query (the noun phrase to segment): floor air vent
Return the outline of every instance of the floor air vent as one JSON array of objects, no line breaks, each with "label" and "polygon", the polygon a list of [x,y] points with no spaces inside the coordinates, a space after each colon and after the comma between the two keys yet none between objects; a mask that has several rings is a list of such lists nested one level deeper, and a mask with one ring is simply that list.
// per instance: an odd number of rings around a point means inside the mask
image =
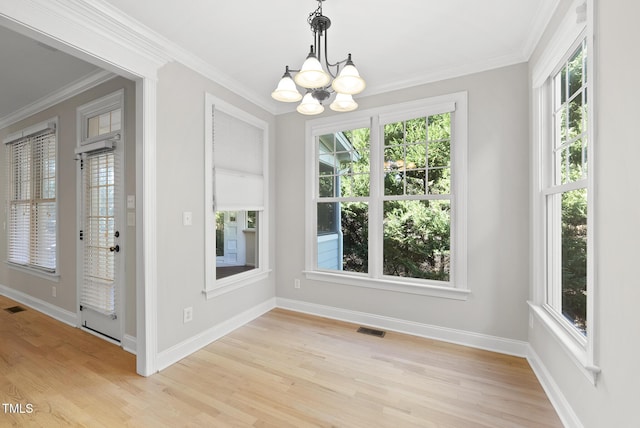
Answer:
[{"label": "floor air vent", "polygon": [[6,311],[12,314],[20,312],[27,310],[26,309],[20,306],[12,306],[14,307],[5,308],[5,312]]},{"label": "floor air vent", "polygon": [[370,335],[378,337],[384,337],[385,335],[385,331],[370,328],[364,327],[359,327],[357,331],[359,333]]}]

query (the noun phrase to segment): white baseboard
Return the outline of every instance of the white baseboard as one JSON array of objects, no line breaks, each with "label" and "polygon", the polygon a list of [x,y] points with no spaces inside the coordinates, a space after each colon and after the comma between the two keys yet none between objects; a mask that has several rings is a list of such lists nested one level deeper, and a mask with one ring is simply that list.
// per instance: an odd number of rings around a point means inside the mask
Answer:
[{"label": "white baseboard", "polygon": [[133,336],[124,334],[121,344],[122,348],[126,351],[134,355],[136,355],[137,349],[137,338]]},{"label": "white baseboard", "polygon": [[567,428],[583,428],[582,424],[551,375],[542,361],[532,347],[529,345],[527,355],[528,362],[537,377],[545,392],[557,413],[563,424]]},{"label": "white baseboard", "polygon": [[471,332],[436,326],[367,313],[354,311],[289,299],[276,298],[277,306],[281,308],[324,317],[383,329],[462,345],[520,357],[527,357],[527,342],[503,338]]},{"label": "white baseboard", "polygon": [[235,330],[276,307],[276,299],[272,298],[237,315],[232,318],[212,327],[205,331],[178,344],[164,351],[158,353],[156,364],[158,371],[162,370]]},{"label": "white baseboard", "polygon": [[27,306],[66,324],[74,327],[78,327],[78,320],[77,313],[71,312],[47,302],[24,293],[0,284],[0,294]]}]

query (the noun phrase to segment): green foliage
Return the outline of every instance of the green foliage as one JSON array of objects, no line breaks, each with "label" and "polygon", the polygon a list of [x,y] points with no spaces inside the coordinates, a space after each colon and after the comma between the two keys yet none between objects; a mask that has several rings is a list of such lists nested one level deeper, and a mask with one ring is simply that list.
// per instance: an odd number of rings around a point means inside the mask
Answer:
[{"label": "green foliage", "polygon": [[448,201],[414,201],[387,201],[384,205],[384,274],[389,275],[447,281],[449,277],[450,239],[450,207]]},{"label": "green foliage", "polygon": [[[577,49],[565,66],[555,78],[557,82],[556,86],[560,91],[556,99],[559,104],[555,109],[560,111],[556,116],[560,122],[559,134],[556,139],[560,158],[560,184],[577,181],[587,177],[587,159],[586,155],[587,139],[587,91],[583,84],[586,80],[585,69],[586,50],[581,47]],[[561,207],[562,227],[561,231],[562,263],[562,312],[582,333],[586,332],[587,276],[587,189],[582,188],[565,192],[561,194]]]},{"label": "green foliage", "polygon": [[[445,281],[449,280],[450,258],[450,206],[448,200],[421,201],[417,200],[386,201],[384,205],[384,274]],[[385,195],[407,195],[448,194],[450,190],[450,113],[384,125],[385,139],[384,159],[385,177],[384,181]],[[344,202],[340,203],[343,238],[343,269],[356,272],[366,272],[368,261],[368,205],[358,202]],[[343,132],[353,146],[354,152],[339,165],[340,197],[360,197],[369,195],[370,183],[369,129],[358,129]]]},{"label": "green foliage", "polygon": [[343,269],[347,271],[364,273],[368,272],[368,205],[365,203],[359,203],[347,202],[341,204],[342,212],[341,216],[343,235]]},{"label": "green foliage", "polygon": [[562,313],[581,331],[586,331],[587,277],[587,193],[585,188],[572,191],[562,194]]}]

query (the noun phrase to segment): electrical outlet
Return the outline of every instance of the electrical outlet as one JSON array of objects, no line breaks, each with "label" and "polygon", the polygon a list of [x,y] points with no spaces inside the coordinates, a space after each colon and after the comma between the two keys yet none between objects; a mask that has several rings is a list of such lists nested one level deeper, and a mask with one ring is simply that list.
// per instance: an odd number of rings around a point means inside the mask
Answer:
[{"label": "electrical outlet", "polygon": [[52,297],[57,297],[57,290],[55,286],[52,286]]},{"label": "electrical outlet", "polygon": [[296,278],[294,280],[294,288],[299,289],[300,287],[300,279]]},{"label": "electrical outlet", "polygon": [[193,309],[192,307],[188,307],[183,309],[183,323],[187,323],[193,320]]}]

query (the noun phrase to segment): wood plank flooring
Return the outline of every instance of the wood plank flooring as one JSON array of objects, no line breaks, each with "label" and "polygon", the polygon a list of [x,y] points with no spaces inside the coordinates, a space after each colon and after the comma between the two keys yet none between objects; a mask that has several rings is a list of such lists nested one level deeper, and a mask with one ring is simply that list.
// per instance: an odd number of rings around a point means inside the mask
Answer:
[{"label": "wood plank flooring", "polygon": [[562,427],[561,423],[527,363],[523,359],[390,332],[383,338],[357,334],[355,325],[276,309],[148,379],[135,375],[135,357],[116,346],[77,329],[67,326],[33,310],[10,314],[2,309],[18,304],[0,295],[0,403],[0,426],[54,427],[60,426],[115,427],[364,427]]}]

